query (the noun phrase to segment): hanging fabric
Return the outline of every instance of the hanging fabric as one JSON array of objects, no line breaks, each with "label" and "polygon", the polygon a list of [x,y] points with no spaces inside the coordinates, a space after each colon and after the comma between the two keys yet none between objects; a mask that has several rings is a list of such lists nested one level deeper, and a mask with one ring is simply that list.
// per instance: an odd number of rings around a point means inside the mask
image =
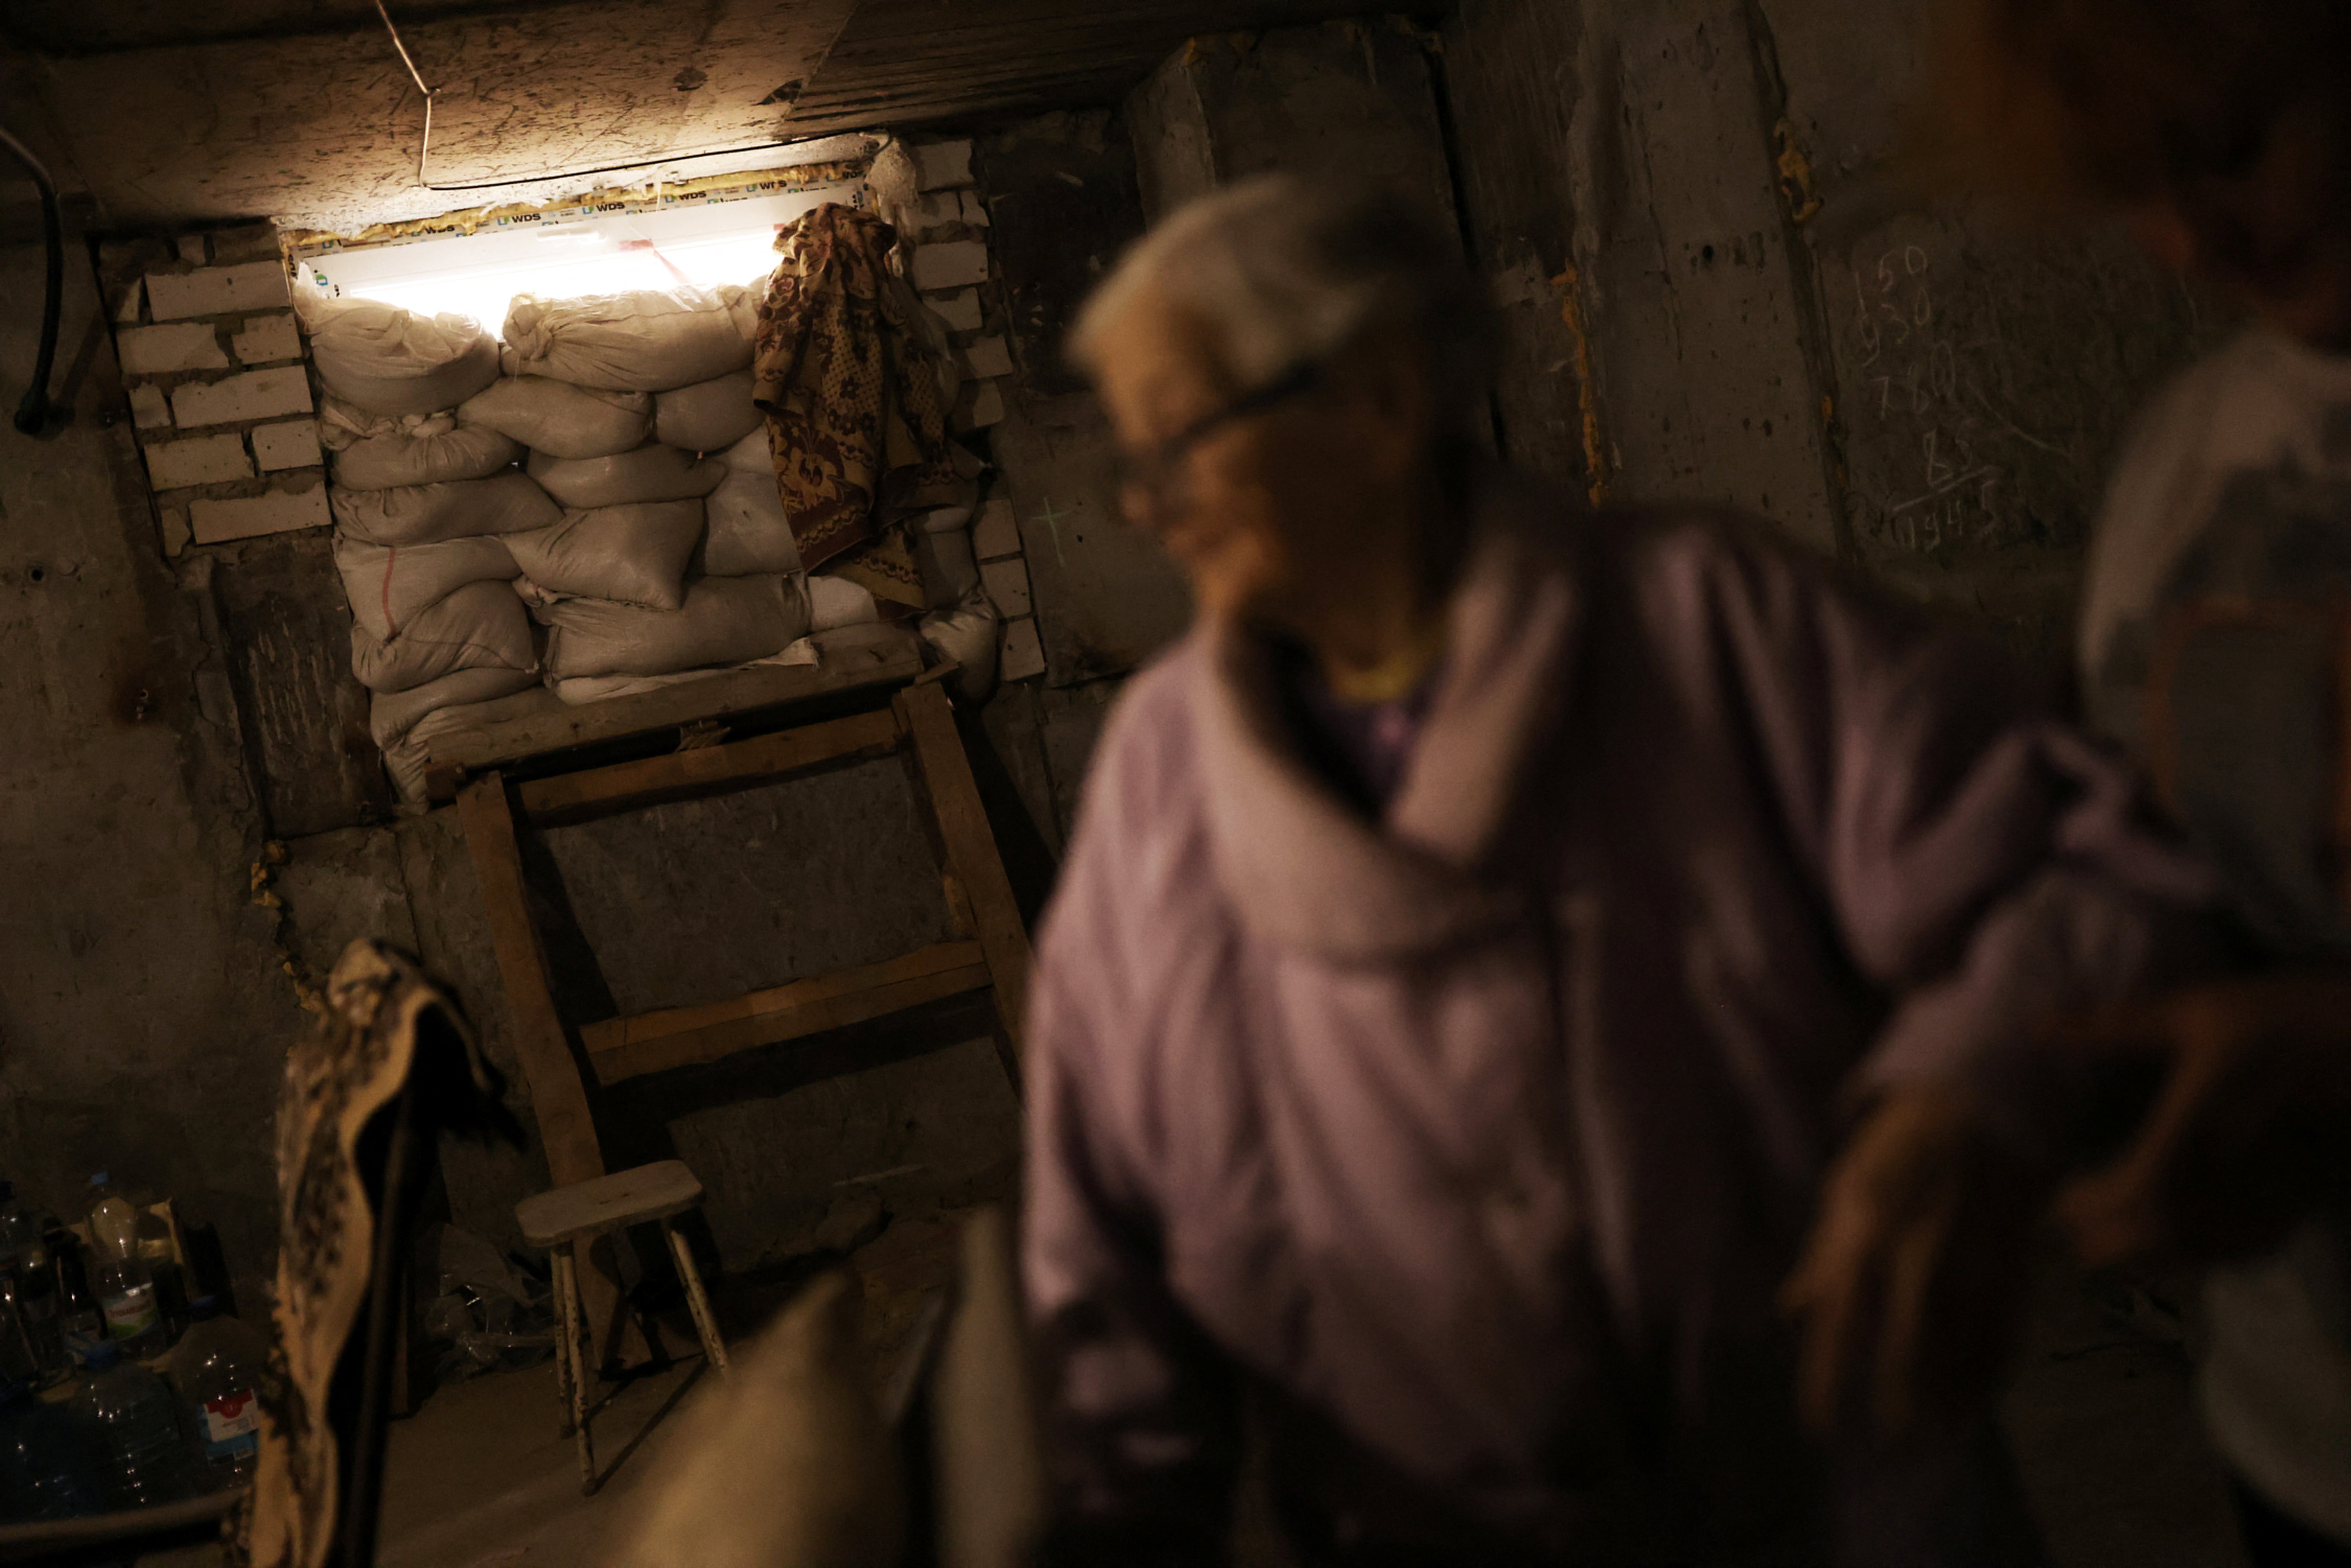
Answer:
[{"label": "hanging fabric", "polygon": [[813,209],[781,232],[775,245],[780,259],[758,314],[753,393],[765,413],[781,498],[805,568],[854,580],[887,604],[922,609],[925,595],[901,523],[908,514],[953,493],[958,482],[934,352],[911,313],[921,307],[888,269],[896,231],[871,214],[835,203]]},{"label": "hanging fabric", "polygon": [[504,1103],[504,1078],[482,1054],[453,997],[388,944],[362,938],[348,946],[328,979],[319,1019],[287,1058],[277,1124],[280,1232],[270,1348],[259,1394],[263,1417],[256,1482],[230,1522],[227,1561],[242,1568],[366,1568],[372,1559],[393,1348],[404,1327],[401,1273],[412,1250],[418,1203],[443,1132],[521,1145],[520,1128]]}]

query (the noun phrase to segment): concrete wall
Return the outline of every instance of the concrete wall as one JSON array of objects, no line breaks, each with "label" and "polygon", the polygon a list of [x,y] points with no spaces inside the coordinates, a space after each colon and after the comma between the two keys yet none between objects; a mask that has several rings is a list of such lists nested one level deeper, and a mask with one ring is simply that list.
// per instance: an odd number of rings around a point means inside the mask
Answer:
[{"label": "concrete wall", "polygon": [[1531,0],[1464,0],[1444,29],[1442,62],[1474,255],[1507,313],[1510,342],[1498,398],[1506,442],[1517,459],[1621,499],[1710,498],[1764,512],[1798,538],[1864,566],[1900,591],[1982,618],[2029,656],[2062,657],[2088,519],[2125,423],[2165,371],[2182,362],[2212,329],[2185,293],[2110,235],[2022,234],[1982,214],[1928,201],[1904,175],[1902,116],[1917,75],[1925,8],[1792,0],[1691,0],[1668,7],[1610,0],[1565,8]]},{"label": "concrete wall", "polygon": [[[263,836],[256,793],[246,771],[238,699],[220,648],[220,612],[209,561],[166,562],[91,267],[78,247],[69,256],[57,395],[70,404],[70,423],[37,439],[0,426],[0,1174],[71,1218],[92,1170],[175,1196],[218,1226],[246,1300],[270,1264],[275,1225],[271,1131],[282,1053],[303,1018],[274,944],[278,917],[247,895]],[[42,287],[42,252],[15,230],[0,256],[0,379],[12,409],[32,371]]]}]

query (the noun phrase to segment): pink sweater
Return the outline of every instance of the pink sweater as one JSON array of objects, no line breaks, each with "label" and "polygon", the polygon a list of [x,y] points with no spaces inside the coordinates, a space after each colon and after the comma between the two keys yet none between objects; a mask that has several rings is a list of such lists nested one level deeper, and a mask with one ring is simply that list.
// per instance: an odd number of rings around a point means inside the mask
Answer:
[{"label": "pink sweater", "polygon": [[1278,1498],[1318,1561],[1994,1564],[2032,1561],[2001,1453],[1984,1432],[1944,1433],[1897,1453],[1802,1440],[1790,1407],[1791,1333],[1774,1306],[1856,1095],[1900,1081],[1970,1080],[2023,1142],[2062,1154],[2064,1074],[2045,1072],[2022,1028],[2052,1009],[2114,998],[2206,945],[2203,873],[2140,824],[2130,776],[2105,752],[2023,704],[2000,660],[1720,517],[1602,515],[1501,474],[1485,481],[1444,665],[1402,786],[1376,823],[1342,805],[1301,763],[1269,695],[1262,649],[1233,627],[1205,623],[1129,686],[1103,737],[1032,982],[1025,1282],[1048,1373],[1050,1434],[1071,1558],[1207,1561],[1225,1517],[1243,1397],[1254,1393],[1273,1436]]}]

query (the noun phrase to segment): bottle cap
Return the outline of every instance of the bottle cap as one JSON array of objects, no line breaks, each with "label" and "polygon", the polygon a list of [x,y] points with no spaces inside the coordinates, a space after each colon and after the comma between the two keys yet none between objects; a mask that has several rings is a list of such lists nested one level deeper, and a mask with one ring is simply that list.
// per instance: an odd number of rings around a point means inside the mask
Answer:
[{"label": "bottle cap", "polygon": [[100,1171],[93,1174],[89,1179],[89,1184],[93,1186],[107,1185],[110,1179],[110,1172]]},{"label": "bottle cap", "polygon": [[202,1322],[213,1319],[220,1315],[217,1299],[209,1293],[193,1298],[187,1304],[191,1322]]},{"label": "bottle cap", "polygon": [[115,1366],[120,1361],[120,1347],[112,1340],[101,1340],[89,1346],[84,1353],[86,1367],[92,1372],[104,1372]]}]

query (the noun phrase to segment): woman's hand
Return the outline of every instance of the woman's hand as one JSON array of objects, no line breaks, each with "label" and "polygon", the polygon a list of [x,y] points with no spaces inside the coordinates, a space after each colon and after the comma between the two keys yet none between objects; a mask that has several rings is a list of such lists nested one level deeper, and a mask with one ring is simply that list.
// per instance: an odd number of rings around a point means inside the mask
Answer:
[{"label": "woman's hand", "polygon": [[2129,1146],[2115,1162],[2069,1186],[2057,1202],[2057,1215],[2085,1262],[2096,1267],[2136,1259],[2210,1264],[2273,1250],[2295,1221],[2351,1188],[2351,976],[2299,974],[2232,980],[2191,988],[2103,1011],[2067,1029],[2077,1044],[2169,1058],[2164,1084]]},{"label": "woman's hand", "polygon": [[1897,1435],[1926,1418],[1975,1415],[1994,1398],[2019,1334],[2031,1234],[2043,1187],[2025,1165],[1994,1140],[1974,1099],[1951,1088],[1918,1087],[1888,1092],[1856,1132],[1823,1183],[1818,1218],[1801,1262],[1782,1291],[1782,1305],[1802,1320],[1797,1391],[1800,1412],[1813,1429],[1827,1432],[1856,1414],[1857,1400],[1879,1428]]}]

